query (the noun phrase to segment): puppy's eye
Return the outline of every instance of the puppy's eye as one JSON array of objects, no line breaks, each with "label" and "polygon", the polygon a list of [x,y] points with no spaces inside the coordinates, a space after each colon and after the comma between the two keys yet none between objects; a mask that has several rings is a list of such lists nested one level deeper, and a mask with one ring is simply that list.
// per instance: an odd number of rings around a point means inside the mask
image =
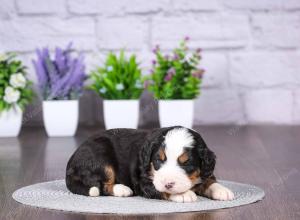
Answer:
[{"label": "puppy's eye", "polygon": [[162,160],[158,158],[153,161],[156,163],[161,163],[162,161]]}]

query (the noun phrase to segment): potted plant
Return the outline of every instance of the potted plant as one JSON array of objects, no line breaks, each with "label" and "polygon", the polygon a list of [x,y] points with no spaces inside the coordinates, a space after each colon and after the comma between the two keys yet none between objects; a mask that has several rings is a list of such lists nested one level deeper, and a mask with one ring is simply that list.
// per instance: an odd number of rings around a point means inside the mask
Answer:
[{"label": "potted plant", "polygon": [[141,79],[141,70],[136,60],[136,55],[131,55],[129,59],[125,57],[123,49],[118,56],[112,53],[109,53],[103,67],[98,68],[89,75],[93,83],[89,87],[102,97],[104,100],[104,120],[106,129],[117,128],[137,128],[139,113],[139,99],[143,91],[143,87]]},{"label": "potted plant", "polygon": [[200,54],[201,50],[199,49],[191,53],[188,52],[187,43],[188,37],[181,41],[178,48],[174,49],[171,55],[163,55],[158,45],[153,51],[156,56],[156,60],[153,60],[153,69],[145,82],[146,86],[151,93],[153,93],[155,99],[159,100],[158,106],[159,108],[159,115],[160,125],[164,127],[176,125],[180,125],[191,128],[193,123],[194,99],[200,94],[200,86],[204,70],[197,67],[201,58]]},{"label": "potted plant", "polygon": [[0,137],[11,137],[18,136],[21,128],[23,111],[33,98],[34,93],[31,87],[32,83],[27,79],[26,74],[26,69],[22,62],[16,59],[14,54],[4,54],[0,56]]},{"label": "potted plant", "polygon": [[69,44],[66,49],[56,48],[54,56],[51,58],[48,48],[36,49],[37,59],[33,61],[37,76],[39,88],[43,99],[43,115],[44,123],[48,136],[72,136],[75,134],[78,124],[78,120],[79,116],[78,112],[79,106],[78,100],[83,90],[83,85],[85,78],[85,71],[84,58],[82,54],[73,56],[75,52],[72,48],[72,44]]}]

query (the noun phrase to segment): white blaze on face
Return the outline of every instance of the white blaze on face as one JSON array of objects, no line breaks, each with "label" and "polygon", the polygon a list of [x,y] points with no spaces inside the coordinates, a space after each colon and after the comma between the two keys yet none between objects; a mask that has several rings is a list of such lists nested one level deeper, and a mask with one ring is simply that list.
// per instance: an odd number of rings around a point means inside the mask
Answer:
[{"label": "white blaze on face", "polygon": [[[191,181],[188,177],[185,171],[178,164],[178,157],[184,153],[184,148],[193,147],[194,141],[192,134],[185,128],[176,128],[171,130],[166,134],[165,139],[165,148],[166,162],[158,170],[154,171],[153,183],[156,189],[161,192],[166,192],[171,194],[175,194],[184,192],[190,189],[193,185]],[[166,185],[170,184],[173,186],[167,190]]]}]

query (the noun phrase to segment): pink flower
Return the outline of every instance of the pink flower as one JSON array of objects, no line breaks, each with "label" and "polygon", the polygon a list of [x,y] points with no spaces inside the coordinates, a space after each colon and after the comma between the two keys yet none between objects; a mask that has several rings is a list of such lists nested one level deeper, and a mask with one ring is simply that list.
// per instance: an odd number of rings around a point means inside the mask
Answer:
[{"label": "pink flower", "polygon": [[152,51],[153,53],[157,54],[160,49],[159,45],[156,45],[154,49]]},{"label": "pink flower", "polygon": [[176,70],[172,67],[167,71],[168,74],[175,75],[176,74]]},{"label": "pink flower", "polygon": [[171,68],[167,71],[167,74],[164,79],[165,81],[169,81],[172,80],[173,77],[176,73],[176,71],[173,67]]},{"label": "pink flower", "polygon": [[171,80],[173,75],[169,74],[167,74],[164,79],[164,80],[168,82],[169,81]]},{"label": "pink flower", "polygon": [[178,60],[180,58],[178,54],[174,54],[173,60]]}]

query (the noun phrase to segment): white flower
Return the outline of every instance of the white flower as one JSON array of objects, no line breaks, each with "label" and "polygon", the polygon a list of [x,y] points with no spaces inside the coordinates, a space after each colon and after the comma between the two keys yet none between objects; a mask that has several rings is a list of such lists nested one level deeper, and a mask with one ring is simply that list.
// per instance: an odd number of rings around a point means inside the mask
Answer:
[{"label": "white flower", "polygon": [[116,89],[119,90],[123,90],[124,89],[124,85],[121,83],[120,83],[116,85]]},{"label": "white flower", "polygon": [[5,88],[5,93],[4,98],[3,98],[5,102],[10,103],[8,104],[14,103],[18,101],[20,97],[20,91],[17,90],[9,86]]},{"label": "white flower", "polygon": [[141,82],[142,81],[137,80],[135,84],[135,87],[138,88],[143,88],[143,86]]},{"label": "white flower", "polygon": [[102,88],[98,91],[103,94],[106,93],[107,89],[103,87],[104,88]]},{"label": "white flower", "polygon": [[9,81],[11,85],[15,88],[24,88],[26,84],[26,79],[23,75],[22,73],[19,73],[11,75],[10,80],[11,81]]},{"label": "white flower", "polygon": [[6,54],[0,52],[0,62],[3,61],[5,61],[7,58]]},{"label": "white flower", "polygon": [[113,66],[107,66],[107,71],[109,72],[113,71]]}]

